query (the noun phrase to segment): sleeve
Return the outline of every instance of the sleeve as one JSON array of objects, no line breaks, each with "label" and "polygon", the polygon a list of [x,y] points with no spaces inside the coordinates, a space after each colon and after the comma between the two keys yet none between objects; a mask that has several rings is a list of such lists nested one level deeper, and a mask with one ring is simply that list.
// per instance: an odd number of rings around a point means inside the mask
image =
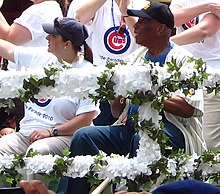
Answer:
[{"label": "sleeve", "polygon": [[14,22],[15,23],[19,24],[19,25],[23,26],[29,30],[31,34],[33,40],[34,39],[39,36],[37,35],[42,35],[43,32],[44,34],[42,27],[42,23],[45,22],[45,17],[43,20],[42,14],[40,14],[36,6],[34,5],[32,5],[22,13],[20,17],[15,19]]},{"label": "sleeve", "polygon": [[[185,96],[181,90],[181,89],[174,92],[174,95],[177,95],[183,97],[187,103],[195,108],[194,116],[198,117],[202,116],[204,111],[203,102],[203,92],[201,89],[187,88],[190,90],[190,94],[186,96]],[[167,56],[166,61],[167,62],[172,61],[172,59],[176,59],[176,63],[178,64],[182,64],[181,63],[185,66],[190,68],[190,64],[188,62],[188,58],[194,56],[186,50],[179,46],[175,44],[173,48]]]},{"label": "sleeve", "polygon": [[195,108],[195,110],[193,116],[197,117],[201,117],[202,116],[204,112],[203,101],[203,90],[201,89],[194,90],[193,88],[191,89],[189,89],[193,91],[193,93],[192,94],[185,97],[185,101],[190,105]]},{"label": "sleeve", "polygon": [[47,52],[46,50],[42,50],[42,48],[30,47],[27,48],[29,49],[25,48],[27,47],[17,46],[14,51],[14,58],[16,66],[16,69],[19,70],[23,67],[28,68],[36,69],[41,68],[41,69],[52,62],[55,61],[56,57],[52,54]]},{"label": "sleeve", "polygon": [[75,18],[76,14],[76,10],[78,9],[79,5],[81,5],[80,1],[82,0],[75,0],[71,2],[69,8],[68,7],[67,17],[74,18]]},{"label": "sleeve", "polygon": [[91,99],[83,99],[85,100],[80,100],[78,110],[77,108],[76,115],[77,115],[88,112],[96,111],[96,115],[97,117],[100,112],[99,105],[100,104],[95,104],[94,101],[93,103]]},{"label": "sleeve", "polygon": [[184,4],[185,0],[172,0],[170,5],[171,7],[174,6],[179,6],[184,7],[185,6],[185,2]]},{"label": "sleeve", "polygon": [[[15,19],[14,22],[22,26],[23,26],[29,30],[32,36],[32,39],[35,39],[43,34],[47,35],[46,34],[43,29],[42,26],[43,23],[52,22],[55,18],[56,17],[62,17],[62,13],[58,3],[49,4],[47,4],[52,6],[48,9],[47,6],[43,3],[35,4],[31,6],[22,12],[21,16]],[[47,9],[49,10],[44,10]]]},{"label": "sleeve", "polygon": [[[82,2],[84,3],[88,1],[89,0],[75,0],[71,2],[69,8],[68,7],[67,17],[74,18],[76,17],[76,12],[79,7],[82,6]],[[92,33],[92,25],[90,24],[86,24],[87,29],[90,36]]]}]

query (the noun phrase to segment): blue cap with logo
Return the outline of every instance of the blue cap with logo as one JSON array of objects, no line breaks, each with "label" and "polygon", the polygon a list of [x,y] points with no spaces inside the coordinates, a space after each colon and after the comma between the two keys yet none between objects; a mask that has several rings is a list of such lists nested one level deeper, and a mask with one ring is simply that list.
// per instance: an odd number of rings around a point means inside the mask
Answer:
[{"label": "blue cap with logo", "polygon": [[149,2],[145,7],[140,10],[136,10],[130,9],[127,10],[127,14],[130,16],[134,16],[146,19],[154,19],[160,23],[163,24],[165,24],[168,28],[173,29],[174,25],[174,17],[168,5],[162,3],[156,2]]}]

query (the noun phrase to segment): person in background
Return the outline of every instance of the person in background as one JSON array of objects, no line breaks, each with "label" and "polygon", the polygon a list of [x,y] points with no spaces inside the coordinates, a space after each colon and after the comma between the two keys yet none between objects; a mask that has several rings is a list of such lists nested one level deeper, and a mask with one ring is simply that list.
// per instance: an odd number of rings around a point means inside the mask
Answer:
[{"label": "person in background", "polygon": [[[176,18],[177,34],[171,38],[171,40],[187,49],[193,54],[196,59],[200,58],[207,63],[207,67],[209,72],[214,72],[220,69],[220,64],[219,66],[220,58],[220,5],[218,1],[194,0],[172,0],[171,5],[171,9],[174,14],[179,16]],[[220,95],[213,92],[208,95],[206,90],[204,90],[204,108],[203,125],[203,129],[204,137],[206,141],[208,149],[212,149],[220,147],[220,141],[219,143],[220,133]],[[208,12],[202,14],[200,13],[193,18],[187,17],[190,12],[186,10],[191,6],[204,7],[205,4],[206,6],[205,10]]]},{"label": "person in background", "polygon": [[8,113],[4,110],[6,109],[2,107],[1,109],[0,107],[0,137],[4,135],[5,135],[15,132],[16,128],[16,115],[12,113],[13,112]]},{"label": "person in background", "polygon": [[[34,3],[25,10],[22,13],[19,17],[14,20],[13,24],[9,25],[2,13],[0,11],[0,38],[10,42],[16,45],[20,45],[26,47],[41,47],[47,49],[47,42],[45,38],[47,34],[43,31],[42,24],[44,23],[51,22],[57,17],[61,17],[65,16],[69,5],[68,0],[30,0]],[[16,64],[9,62],[8,69],[12,69],[16,68]]]},{"label": "person in background", "polygon": [[[20,122],[20,128],[19,132],[9,134],[0,138],[0,155],[23,154],[27,153],[32,149],[42,154],[53,154],[61,155],[64,149],[69,147],[73,133],[79,128],[90,125],[95,117],[99,113],[99,109],[93,104],[91,99],[85,99],[81,100],[75,97],[69,98],[43,98],[43,97],[35,102],[29,102],[25,103],[25,116]],[[91,50],[85,41],[88,36],[86,27],[76,20],[74,19],[63,17],[65,18],[56,18],[53,23],[47,23],[43,24],[43,28],[48,35],[47,37],[48,43],[48,51],[45,51],[40,48],[27,48],[15,45],[5,40],[0,40],[0,51],[3,57],[13,62],[20,67],[23,66],[36,70],[48,66],[48,64],[56,64],[61,67],[65,62],[71,64],[73,68],[82,68],[89,71],[95,68],[92,63],[92,55]],[[80,50],[83,45],[84,51]]]},{"label": "person in background", "polygon": [[9,99],[8,102],[12,104],[14,104],[13,108],[9,109],[11,110],[6,111],[6,107],[1,107],[0,110],[0,134],[1,136],[9,134],[16,131],[19,131],[19,123],[22,118],[23,118],[24,114],[24,107],[19,98],[15,98],[13,99]]}]

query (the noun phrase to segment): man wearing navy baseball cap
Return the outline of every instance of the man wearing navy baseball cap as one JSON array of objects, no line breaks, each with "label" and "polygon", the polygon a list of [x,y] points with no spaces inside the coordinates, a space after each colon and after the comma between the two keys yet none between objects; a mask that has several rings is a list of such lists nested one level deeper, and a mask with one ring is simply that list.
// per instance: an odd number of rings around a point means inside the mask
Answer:
[{"label": "man wearing navy baseball cap", "polygon": [[174,17],[168,5],[156,2],[149,2],[145,7],[140,10],[135,10],[129,9],[127,10],[127,14],[130,16],[135,16],[140,18],[149,19],[154,19],[160,23],[163,24],[165,24],[168,28],[173,29],[174,25]]}]

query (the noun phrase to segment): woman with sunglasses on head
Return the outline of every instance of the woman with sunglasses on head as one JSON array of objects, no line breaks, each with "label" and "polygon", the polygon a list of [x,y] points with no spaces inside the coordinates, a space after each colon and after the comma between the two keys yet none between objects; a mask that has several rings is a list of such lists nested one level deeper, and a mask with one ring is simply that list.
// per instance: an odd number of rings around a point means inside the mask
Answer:
[{"label": "woman with sunglasses on head", "polygon": [[[76,130],[82,127],[90,125],[95,117],[99,113],[99,109],[93,104],[91,99],[86,99],[80,100],[77,98],[57,98],[47,99],[43,98],[34,103],[30,102],[25,103],[25,115],[20,124],[20,128],[19,132],[7,135],[0,138],[0,154],[24,154],[32,149],[42,154],[62,154],[62,150],[69,147],[72,135]],[[0,53],[2,53],[3,57],[15,63],[19,67],[23,66],[27,68],[37,69],[42,68],[50,64],[63,65],[64,62],[71,64],[75,68],[88,68],[91,72],[91,68],[95,68],[92,63],[91,51],[85,41],[88,37],[87,31],[84,25],[74,19],[68,18],[64,18],[60,19],[56,18],[53,24],[48,23],[43,24],[43,28],[49,35],[47,36],[48,44],[48,52],[43,50],[40,48],[27,48],[19,46],[19,47],[9,42],[0,39]],[[81,51],[81,46],[84,46],[84,57]]]}]

